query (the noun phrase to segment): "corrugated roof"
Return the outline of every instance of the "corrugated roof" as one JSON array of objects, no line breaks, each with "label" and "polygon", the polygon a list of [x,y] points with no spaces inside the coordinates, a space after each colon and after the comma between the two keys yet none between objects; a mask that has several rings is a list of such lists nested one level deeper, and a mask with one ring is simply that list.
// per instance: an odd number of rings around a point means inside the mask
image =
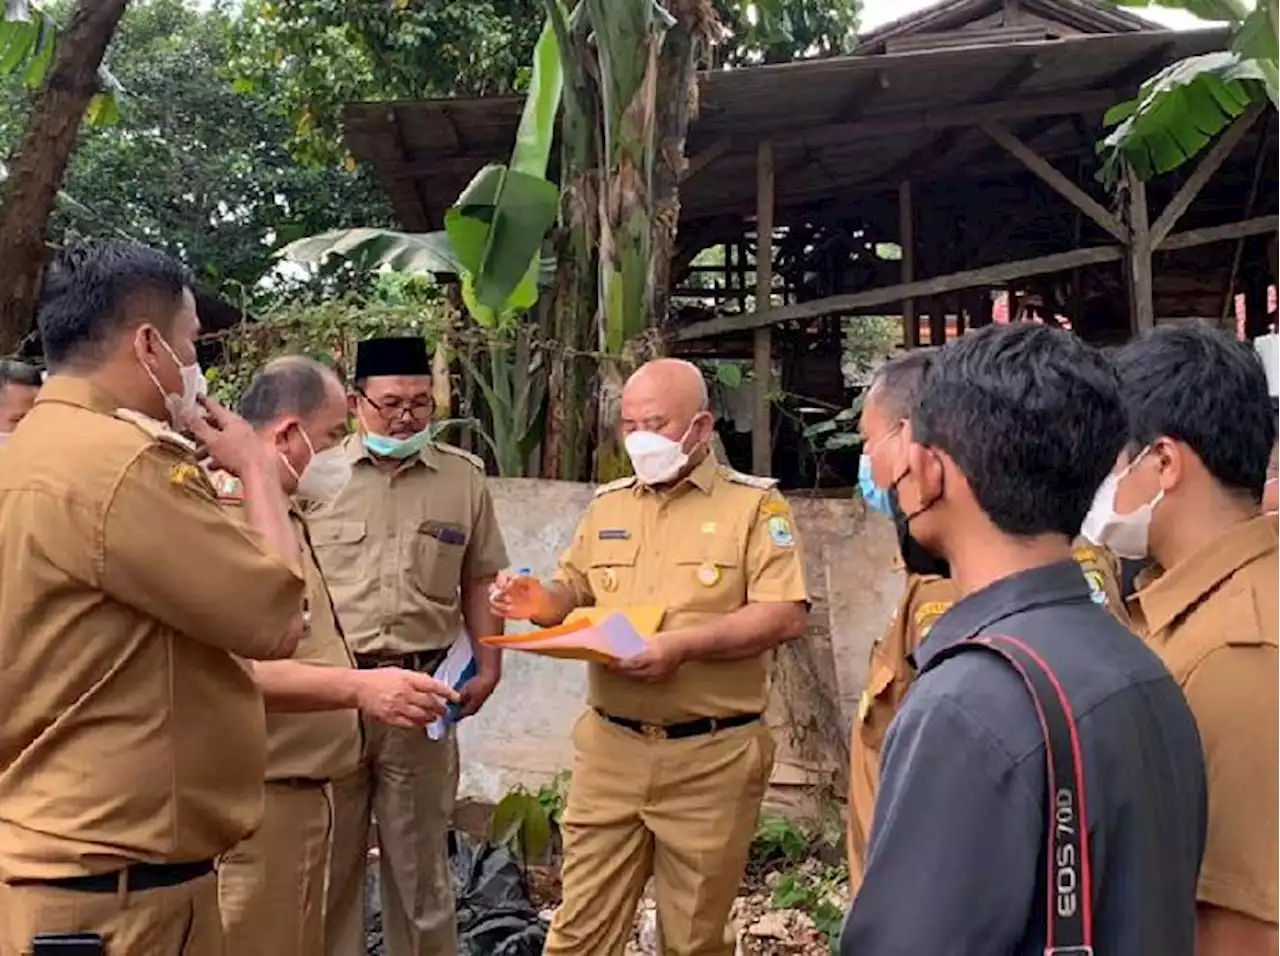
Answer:
[{"label": "corrugated roof", "polygon": [[[1225,28],[1181,32],[1148,30],[946,50],[847,57],[708,72],[702,75],[699,116],[690,131],[686,154],[696,168],[700,156],[716,157],[682,186],[682,222],[753,211],[756,146],[766,136],[774,142],[779,217],[793,207],[848,200],[892,185],[910,164],[913,178],[937,181],[955,175],[998,175],[1018,165],[968,127],[976,110],[997,105],[1010,127],[1033,126],[1036,149],[1049,156],[1090,151],[1099,118],[1108,106],[1133,93],[1141,79],[1177,58],[1226,48]],[[519,97],[352,104],[344,112],[346,142],[359,161],[373,164],[407,229],[437,228],[442,214],[480,166],[509,156],[522,103]],[[1080,114],[1087,118],[1084,136],[1078,124]]]}]

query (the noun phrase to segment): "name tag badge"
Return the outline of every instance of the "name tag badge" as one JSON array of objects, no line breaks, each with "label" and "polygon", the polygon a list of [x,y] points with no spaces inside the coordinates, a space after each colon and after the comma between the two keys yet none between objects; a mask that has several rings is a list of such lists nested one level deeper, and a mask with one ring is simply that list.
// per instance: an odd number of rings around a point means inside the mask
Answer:
[{"label": "name tag badge", "polygon": [[444,544],[455,546],[464,546],[467,542],[467,536],[460,526],[447,524],[442,522],[428,522],[423,528],[424,533],[435,538]]},{"label": "name tag badge", "polygon": [[630,532],[626,529],[600,529],[598,532],[598,540],[630,540]]}]

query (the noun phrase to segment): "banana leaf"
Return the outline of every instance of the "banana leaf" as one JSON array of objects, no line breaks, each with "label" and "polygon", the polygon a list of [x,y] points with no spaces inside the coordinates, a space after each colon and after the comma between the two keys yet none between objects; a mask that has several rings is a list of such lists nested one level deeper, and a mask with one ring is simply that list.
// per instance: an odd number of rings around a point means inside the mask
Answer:
[{"label": "banana leaf", "polygon": [[559,46],[550,22],[544,28],[535,48],[533,74],[509,164],[490,164],[478,172],[445,216],[445,228],[464,271],[464,300],[477,319],[490,326],[503,315],[526,310],[536,301],[541,243],[557,217],[559,189],[545,178],[563,86]]},{"label": "banana leaf", "polygon": [[355,228],[327,232],[297,240],[286,245],[275,253],[276,257],[298,262],[321,264],[331,255],[360,262],[370,268],[383,265],[408,272],[452,275],[459,271],[459,262],[447,235],[442,232],[415,234],[375,228]]},{"label": "banana leaf", "polygon": [[1195,56],[1176,62],[1144,82],[1136,98],[1113,107],[1105,116],[1104,124],[1115,127],[1096,147],[1103,160],[1099,178],[1112,185],[1118,177],[1122,160],[1130,163],[1143,180],[1172,170],[1194,156],[1256,100],[1263,96],[1268,76],[1257,60],[1243,59],[1235,52],[1219,52]]}]

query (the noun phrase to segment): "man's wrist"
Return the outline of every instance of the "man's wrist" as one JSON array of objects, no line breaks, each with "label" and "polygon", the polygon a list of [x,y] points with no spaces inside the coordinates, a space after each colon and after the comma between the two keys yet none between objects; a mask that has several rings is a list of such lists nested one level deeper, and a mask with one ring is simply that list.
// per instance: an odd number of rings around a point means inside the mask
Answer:
[{"label": "man's wrist", "polygon": [[341,682],[341,694],[344,707],[351,709],[362,710],[365,685],[365,674],[354,668],[348,669],[336,669],[336,672],[342,674],[343,678]]}]

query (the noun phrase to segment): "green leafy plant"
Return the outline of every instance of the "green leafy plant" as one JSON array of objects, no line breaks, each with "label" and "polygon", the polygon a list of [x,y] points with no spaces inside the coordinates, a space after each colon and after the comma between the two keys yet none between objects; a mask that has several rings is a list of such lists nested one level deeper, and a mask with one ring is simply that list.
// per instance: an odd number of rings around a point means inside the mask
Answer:
[{"label": "green leafy plant", "polygon": [[551,842],[551,820],[538,795],[530,792],[522,786],[517,786],[505,795],[494,809],[490,822],[490,842],[507,847],[526,865],[546,854]]},{"label": "green leafy plant", "polygon": [[811,869],[794,869],[783,874],[773,888],[772,903],[776,909],[791,909],[803,911],[813,919],[815,927],[827,939],[831,953],[837,953],[844,916],[844,908],[838,901],[847,889],[848,873],[842,864],[836,867]]},{"label": "green leafy plant", "polygon": [[862,440],[856,429],[861,412],[862,400],[860,395],[849,408],[840,411],[830,418],[806,426],[801,434],[810,441],[817,452],[827,452],[861,446]]},{"label": "green leafy plant", "polygon": [[758,864],[778,863],[797,864],[808,855],[810,840],[807,834],[796,824],[782,815],[766,810],[760,815],[750,849],[750,858]]},{"label": "green leafy plant", "polygon": [[572,775],[570,770],[562,769],[553,776],[552,780],[540,787],[537,794],[538,798],[549,818],[557,827],[562,823],[564,811],[567,805],[568,795]]},{"label": "green leafy plant", "polygon": [[[1256,5],[1243,0],[1154,0],[1159,6],[1186,10],[1202,18],[1229,22],[1233,29],[1230,50],[1195,56],[1173,63],[1145,81],[1134,99],[1118,104],[1105,115],[1104,124],[1114,129],[1096,146],[1103,161],[1098,177],[1111,186],[1118,180],[1122,162],[1127,162],[1143,180],[1171,170],[1191,159],[1253,103],[1270,102],[1272,108],[1277,107],[1280,0],[1257,0]],[[1121,6],[1148,6],[1150,0],[1117,0]]]}]

